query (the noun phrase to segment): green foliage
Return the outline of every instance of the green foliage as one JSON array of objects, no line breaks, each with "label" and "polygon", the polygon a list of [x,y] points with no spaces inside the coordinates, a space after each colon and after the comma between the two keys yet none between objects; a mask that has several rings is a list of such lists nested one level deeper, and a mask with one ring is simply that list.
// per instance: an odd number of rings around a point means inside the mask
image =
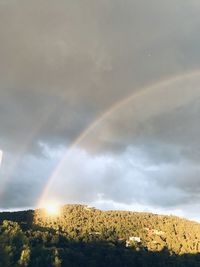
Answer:
[{"label": "green foliage", "polygon": [[28,211],[16,213],[0,213],[0,267],[68,267],[66,266],[75,267],[87,266],[96,267],[140,267],[174,266],[178,267],[191,266],[200,266],[200,224],[172,216],[163,216],[146,213],[142,213],[118,211],[101,211],[96,209],[92,209],[82,205],[67,205],[62,207],[60,215],[56,217],[47,215],[44,210]]}]

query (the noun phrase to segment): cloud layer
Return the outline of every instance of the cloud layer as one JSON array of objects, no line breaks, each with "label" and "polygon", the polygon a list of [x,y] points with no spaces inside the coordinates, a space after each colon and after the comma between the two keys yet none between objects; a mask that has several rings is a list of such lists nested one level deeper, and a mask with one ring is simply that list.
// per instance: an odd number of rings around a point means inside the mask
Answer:
[{"label": "cloud layer", "polygon": [[[30,207],[36,204],[48,181],[64,154],[68,151],[67,155],[55,174],[48,196],[62,196],[60,201],[83,202],[95,203],[100,206],[140,208],[168,212],[173,211],[192,218],[197,218],[192,206],[199,207],[199,169],[198,164],[200,156],[199,136],[200,132],[199,120],[200,82],[198,70],[200,66],[200,56],[199,52],[200,40],[198,32],[200,25],[200,5],[195,1],[170,0],[165,3],[156,0],[148,1],[128,0],[124,2],[116,0],[90,1],[56,1],[51,0],[9,1],[0,0],[0,35],[1,39],[0,56],[0,143],[5,155],[1,169],[0,192],[0,209]],[[70,150],[70,145],[81,136],[75,147]]]}]

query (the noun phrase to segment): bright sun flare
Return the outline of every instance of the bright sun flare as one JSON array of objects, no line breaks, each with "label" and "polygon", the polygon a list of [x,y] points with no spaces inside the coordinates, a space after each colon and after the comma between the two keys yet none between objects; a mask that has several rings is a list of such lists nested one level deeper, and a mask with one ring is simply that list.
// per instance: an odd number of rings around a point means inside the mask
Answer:
[{"label": "bright sun flare", "polygon": [[46,205],[45,209],[47,214],[53,216],[59,215],[60,210],[58,205],[54,203],[50,203]]}]

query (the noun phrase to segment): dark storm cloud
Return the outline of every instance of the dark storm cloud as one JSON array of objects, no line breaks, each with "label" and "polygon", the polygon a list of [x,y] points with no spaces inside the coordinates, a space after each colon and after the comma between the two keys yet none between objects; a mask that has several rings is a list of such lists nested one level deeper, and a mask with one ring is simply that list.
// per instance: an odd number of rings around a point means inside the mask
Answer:
[{"label": "dark storm cloud", "polygon": [[43,153],[42,158],[37,156],[18,153],[19,154],[11,153],[7,152],[1,168],[1,177],[0,184],[1,182],[0,195],[0,208],[4,208],[33,207],[33,205],[37,205],[40,196],[49,178],[56,167],[63,153],[61,148],[59,151],[51,150],[51,154],[45,145],[41,144],[42,149]]},{"label": "dark storm cloud", "polygon": [[[200,54],[198,50],[200,43],[198,32],[200,24],[200,5],[195,1],[181,1],[181,0],[162,2],[158,0],[124,1],[66,1],[38,0],[6,1],[0,0],[0,133],[1,147],[7,155],[13,155],[6,158],[12,166],[12,171],[7,167],[2,172],[4,177],[0,183],[4,185],[1,200],[1,207],[25,206],[35,202],[58,160],[57,156],[53,159],[45,154],[44,148],[45,144],[53,151],[58,146],[68,146],[94,121],[114,104],[134,93],[140,92],[142,88],[175,75],[189,72],[200,67]],[[200,129],[198,121],[199,113],[199,79],[197,74],[195,77],[185,78],[169,84],[156,91],[145,94],[126,103],[107,116],[80,140],[78,146],[90,152],[97,161],[93,162],[89,155],[87,156],[88,168],[81,172],[75,163],[71,165],[71,178],[66,181],[71,189],[69,200],[78,201],[84,200],[89,202],[101,195],[104,199],[126,204],[136,201],[148,205],[170,207],[197,200],[198,186],[199,137]],[[132,146],[142,152],[139,158],[141,162],[145,159],[139,172],[132,172],[131,165],[126,163],[128,159],[127,152]],[[108,166],[106,157],[120,157]],[[80,179],[80,174],[84,182],[75,187],[73,180]],[[133,176],[141,180],[134,188],[132,181]],[[24,193],[31,184],[29,197]],[[156,166],[160,166],[159,172],[151,171]],[[168,186],[163,196],[158,193]],[[97,169],[99,174],[91,181],[91,176],[95,177]],[[78,156],[73,154],[75,162]],[[80,161],[80,166],[85,166]],[[142,170],[148,167],[148,171]]]},{"label": "dark storm cloud", "polygon": [[[137,147],[130,147],[124,152],[114,156],[107,155],[94,157],[80,150],[72,150],[68,156],[63,166],[49,190],[45,200],[51,199],[53,196],[63,202],[67,201],[87,203],[89,202],[96,203],[100,202],[105,203],[111,201],[116,203],[134,207],[138,205],[149,208],[156,208],[163,211],[177,209],[181,208],[182,212],[186,215],[190,209],[190,206],[199,203],[199,194],[200,182],[198,178],[200,170],[199,166],[183,160],[180,162],[163,162],[158,165],[153,162],[144,151]],[[186,210],[182,207],[187,206]],[[199,213],[197,209],[196,215]]]},{"label": "dark storm cloud", "polygon": [[146,87],[138,93],[136,93],[115,107],[108,113],[100,119],[80,141],[80,145],[90,149],[95,152],[109,151],[115,153],[119,150],[124,150],[130,145],[137,145],[147,152],[152,160],[157,158],[161,161],[169,160],[171,155],[172,161],[176,158],[181,159],[184,155],[193,161],[195,157],[198,157],[200,128],[198,123],[199,119],[200,90],[199,87],[200,81],[198,72],[194,74],[185,75],[177,77],[165,82],[159,83],[154,86]]},{"label": "dark storm cloud", "polygon": [[199,41],[195,33],[200,21],[197,10],[198,5],[194,7],[193,1],[186,3],[179,1],[162,4],[158,1],[127,1],[123,3],[119,1],[87,1],[80,3],[72,1],[31,1],[9,2],[1,1],[0,22],[1,47],[0,51],[1,89],[0,97],[1,101],[1,136],[16,144],[16,138],[19,145],[24,142],[24,138],[29,139],[34,143],[41,139],[47,142],[71,142],[100,114],[118,100],[135,91],[144,84],[161,79],[176,73],[184,72],[191,67],[197,67],[198,55],[194,50],[194,63],[190,62],[194,44],[198,46]]}]

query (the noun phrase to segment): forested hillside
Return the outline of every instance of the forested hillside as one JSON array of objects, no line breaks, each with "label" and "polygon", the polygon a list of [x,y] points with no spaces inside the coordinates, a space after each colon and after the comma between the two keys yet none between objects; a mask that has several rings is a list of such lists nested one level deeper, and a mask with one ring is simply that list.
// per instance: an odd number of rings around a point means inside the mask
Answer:
[{"label": "forested hillside", "polygon": [[38,267],[65,266],[76,267],[81,266],[102,267],[117,266],[121,267],[138,266],[151,267],[162,266],[200,266],[200,224],[176,217],[172,216],[164,216],[145,213],[118,211],[103,211],[85,206],[81,205],[65,205],[60,210],[59,216],[49,216],[44,210],[4,213],[0,213],[0,267],[15,266],[23,266]]}]

